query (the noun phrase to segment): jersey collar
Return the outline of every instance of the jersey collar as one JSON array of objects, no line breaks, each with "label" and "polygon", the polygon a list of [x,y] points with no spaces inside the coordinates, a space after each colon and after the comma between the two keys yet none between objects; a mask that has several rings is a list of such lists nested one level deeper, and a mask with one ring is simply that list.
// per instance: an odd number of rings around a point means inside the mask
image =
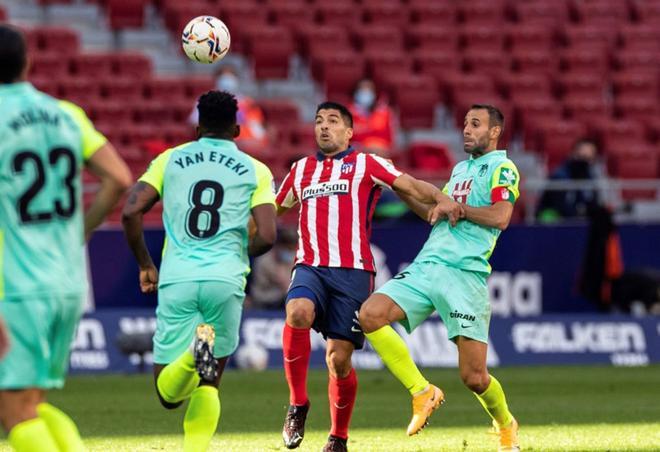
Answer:
[{"label": "jersey collar", "polygon": [[0,84],[0,94],[3,95],[15,93],[21,93],[35,90],[31,83],[25,81],[23,82],[19,82],[8,84]]},{"label": "jersey collar", "polygon": [[[342,159],[347,156],[353,152],[354,152],[354,148],[353,147],[349,145],[349,146],[346,150],[335,155],[331,158],[338,160]],[[318,151],[317,150],[316,157],[318,161],[322,161],[329,157],[326,157],[322,152]]]},{"label": "jersey collar", "polygon": [[217,138],[207,137],[202,137],[197,140],[200,142],[208,144],[215,146],[220,146],[232,148],[237,150],[237,146],[235,142],[231,140]]},{"label": "jersey collar", "polygon": [[506,157],[507,150],[493,150],[477,158],[470,156],[469,161],[478,162],[490,160],[492,158],[497,156]]}]

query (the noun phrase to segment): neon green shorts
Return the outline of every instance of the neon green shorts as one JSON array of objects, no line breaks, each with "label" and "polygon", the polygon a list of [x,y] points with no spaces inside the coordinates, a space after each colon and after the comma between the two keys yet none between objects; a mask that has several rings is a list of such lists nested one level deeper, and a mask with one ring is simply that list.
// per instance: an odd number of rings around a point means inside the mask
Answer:
[{"label": "neon green shorts", "polygon": [[70,350],[78,323],[83,312],[84,295],[50,295],[37,298],[17,297],[8,298],[0,301],[0,314],[7,324],[10,336],[10,351],[0,362],[0,389],[40,388],[44,389],[61,388],[68,370]]},{"label": "neon green shorts", "polygon": [[153,359],[155,364],[169,364],[178,358],[192,343],[196,327],[199,323],[208,323],[215,328],[215,335],[214,357],[219,358],[231,355],[237,349],[239,338],[239,332],[243,303],[245,295],[243,286],[223,281],[201,281],[166,284],[158,289],[158,306],[156,311],[157,323],[154,339],[154,352]]},{"label": "neon green shorts", "polygon": [[490,307],[486,279],[485,275],[450,267],[440,263],[424,262],[413,262],[410,266],[395,276],[376,291],[389,297],[405,312],[406,318],[401,323],[409,333],[425,320],[434,310],[438,312],[448,331],[448,338],[454,341],[457,336],[462,336],[487,343],[490,317]]}]

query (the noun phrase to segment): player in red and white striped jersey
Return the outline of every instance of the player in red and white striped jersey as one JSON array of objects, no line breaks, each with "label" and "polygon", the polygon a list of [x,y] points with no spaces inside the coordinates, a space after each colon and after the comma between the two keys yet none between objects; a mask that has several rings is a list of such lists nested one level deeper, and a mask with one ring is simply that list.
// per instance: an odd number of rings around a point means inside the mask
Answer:
[{"label": "player in red and white striped jersey", "polygon": [[283,335],[284,367],[290,391],[290,405],[283,429],[283,439],[288,448],[298,447],[304,435],[304,424],[309,406],[306,383],[310,351],[310,328],[320,331],[327,340],[326,360],[330,376],[328,388],[332,423],[329,439],[324,451],[345,450],[349,423],[356,395],[357,381],[351,362],[352,350],[363,347],[364,337],[357,318],[360,306],[372,291],[375,266],[369,243],[372,219],[376,203],[384,187],[393,189],[418,212],[418,204],[438,204],[446,215],[457,218],[461,207],[434,186],[403,173],[386,160],[374,155],[356,152],[348,145],[353,133],[351,112],[341,104],[326,102],[317,107],[315,131],[319,152],[295,162],[280,188],[276,199],[279,214],[300,203],[299,241],[295,267],[287,298],[286,319]]}]

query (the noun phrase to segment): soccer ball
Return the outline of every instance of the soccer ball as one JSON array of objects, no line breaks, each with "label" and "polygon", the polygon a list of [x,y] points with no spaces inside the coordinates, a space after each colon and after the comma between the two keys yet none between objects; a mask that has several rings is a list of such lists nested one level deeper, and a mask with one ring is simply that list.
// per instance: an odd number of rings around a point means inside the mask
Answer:
[{"label": "soccer ball", "polygon": [[185,53],[191,60],[202,63],[210,64],[223,58],[228,52],[230,45],[230,34],[228,29],[222,21],[212,16],[200,16],[191,20],[184,28],[182,35],[182,46]]},{"label": "soccer ball", "polygon": [[269,358],[268,351],[261,346],[253,343],[247,343],[239,347],[234,356],[235,361],[238,368],[246,370],[257,370],[261,371],[267,369]]}]

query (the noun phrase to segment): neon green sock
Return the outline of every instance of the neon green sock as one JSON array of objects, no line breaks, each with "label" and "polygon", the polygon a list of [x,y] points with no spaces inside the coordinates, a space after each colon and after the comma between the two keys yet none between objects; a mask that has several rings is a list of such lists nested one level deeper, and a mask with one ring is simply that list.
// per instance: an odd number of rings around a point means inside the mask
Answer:
[{"label": "neon green sock", "polygon": [[494,376],[490,375],[490,382],[488,388],[481,394],[474,393],[477,398],[488,413],[500,426],[506,426],[510,424],[513,418],[513,417],[508,408],[505,395],[499,381]]},{"label": "neon green sock", "polygon": [[407,388],[411,395],[423,390],[430,384],[421,373],[412,359],[405,343],[402,339],[391,326],[387,325],[371,333],[364,334],[379,355],[392,374]]},{"label": "neon green sock", "polygon": [[56,442],[60,450],[64,452],[76,452],[85,451],[84,446],[77,427],[71,418],[61,410],[47,403],[42,403],[37,406],[37,414],[46,424],[53,438]]},{"label": "neon green sock", "polygon": [[202,385],[195,389],[192,394],[186,412],[184,420],[184,452],[194,452],[205,451],[208,447],[212,438],[216,431],[220,416],[221,408],[218,389],[212,386]]},{"label": "neon green sock", "polygon": [[162,398],[167,402],[174,403],[184,400],[190,396],[194,390],[199,384],[200,378],[196,371],[194,358],[190,351],[186,350],[182,355],[173,362],[167,365],[160,373],[157,380],[157,388]]},{"label": "neon green sock", "polygon": [[58,446],[51,434],[48,427],[43,419],[37,417],[20,423],[14,426],[9,433],[8,438],[9,443],[16,452],[59,452]]}]

